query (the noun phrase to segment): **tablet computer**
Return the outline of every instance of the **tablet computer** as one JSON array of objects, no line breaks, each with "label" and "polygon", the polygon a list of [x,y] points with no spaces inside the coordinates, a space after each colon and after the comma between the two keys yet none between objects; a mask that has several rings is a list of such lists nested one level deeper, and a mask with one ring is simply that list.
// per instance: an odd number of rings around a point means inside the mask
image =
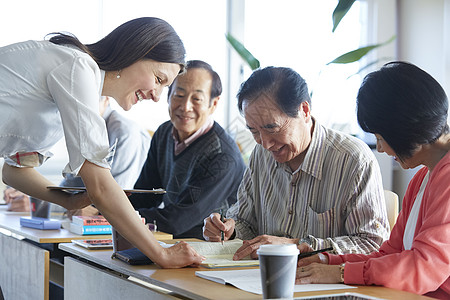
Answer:
[{"label": "tablet computer", "polygon": [[382,298],[379,298],[371,296],[353,292],[343,292],[345,293],[340,293],[324,295],[316,296],[296,297],[293,299],[311,299],[318,300],[322,299],[327,300],[364,300],[368,299],[373,300],[382,300]]},{"label": "tablet computer", "polygon": [[[86,191],[86,187],[74,187],[54,186],[47,186],[48,189],[53,190],[59,190],[69,192],[82,192]],[[124,189],[125,194],[126,193],[144,193],[163,194],[167,192],[163,189],[160,188],[158,189],[147,190],[143,189]]]}]

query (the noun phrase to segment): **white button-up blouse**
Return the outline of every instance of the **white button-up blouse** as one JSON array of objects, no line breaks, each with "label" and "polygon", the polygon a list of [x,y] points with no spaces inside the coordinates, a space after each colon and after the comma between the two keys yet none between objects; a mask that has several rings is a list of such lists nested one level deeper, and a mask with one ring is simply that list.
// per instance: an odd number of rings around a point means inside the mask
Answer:
[{"label": "white button-up blouse", "polygon": [[50,149],[64,134],[69,157],[69,162],[63,173],[77,174],[85,160],[102,167],[109,168],[109,145],[105,122],[99,114],[99,103],[105,74],[90,56],[74,47],[57,45],[47,41],[27,41],[6,46],[0,48],[0,156],[5,157],[5,162],[14,165],[14,161],[7,158],[21,152],[37,152],[45,156],[51,156]]}]

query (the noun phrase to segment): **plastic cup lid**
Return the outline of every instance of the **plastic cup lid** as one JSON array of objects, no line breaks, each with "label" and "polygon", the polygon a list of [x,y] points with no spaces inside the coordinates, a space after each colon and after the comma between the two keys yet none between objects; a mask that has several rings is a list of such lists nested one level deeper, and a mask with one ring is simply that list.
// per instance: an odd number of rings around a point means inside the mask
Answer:
[{"label": "plastic cup lid", "polygon": [[261,245],[257,251],[258,256],[259,255],[264,255],[283,256],[298,255],[299,251],[296,245],[294,244],[287,244],[275,245],[269,244],[267,245]]}]

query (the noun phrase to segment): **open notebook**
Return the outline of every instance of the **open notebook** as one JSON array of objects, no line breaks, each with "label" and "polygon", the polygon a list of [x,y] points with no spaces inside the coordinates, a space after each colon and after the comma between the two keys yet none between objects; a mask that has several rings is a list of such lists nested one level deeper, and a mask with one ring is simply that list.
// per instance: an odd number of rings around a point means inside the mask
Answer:
[{"label": "open notebook", "polygon": [[[242,240],[236,239],[237,240],[227,241],[223,244],[219,242],[186,242],[190,245],[200,254],[207,258],[200,265],[209,268],[241,267],[255,266],[259,266],[259,261],[257,260],[247,259],[236,261],[232,259],[235,252],[242,246],[243,242]],[[113,254],[113,258],[118,258],[130,264],[152,264],[151,260],[146,257],[143,253],[136,248],[131,248],[126,250],[116,251]],[[159,241],[160,244],[164,247],[170,247],[174,244],[169,244]]]},{"label": "open notebook", "polygon": [[202,262],[202,266],[209,268],[237,267],[250,266],[259,266],[259,261],[251,259],[248,257],[242,260],[236,261],[233,260],[233,256],[237,250],[243,245],[243,241],[239,239],[233,239],[235,240],[225,241],[223,246],[221,242],[187,242],[199,253],[207,258]]}]

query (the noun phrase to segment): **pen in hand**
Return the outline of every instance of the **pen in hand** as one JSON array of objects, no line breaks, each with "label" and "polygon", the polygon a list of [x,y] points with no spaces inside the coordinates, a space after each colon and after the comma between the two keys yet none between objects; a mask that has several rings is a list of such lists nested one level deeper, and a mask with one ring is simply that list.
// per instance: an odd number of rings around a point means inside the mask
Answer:
[{"label": "pen in hand", "polygon": [[324,252],[333,250],[333,247],[328,247],[330,248],[326,248],[314,251],[308,252],[300,253],[298,256],[299,259],[307,257]]},{"label": "pen in hand", "polygon": [[[221,242],[223,246],[224,240],[224,231],[221,230]],[[223,212],[221,208],[220,213],[220,217],[222,224],[224,221]]]}]

